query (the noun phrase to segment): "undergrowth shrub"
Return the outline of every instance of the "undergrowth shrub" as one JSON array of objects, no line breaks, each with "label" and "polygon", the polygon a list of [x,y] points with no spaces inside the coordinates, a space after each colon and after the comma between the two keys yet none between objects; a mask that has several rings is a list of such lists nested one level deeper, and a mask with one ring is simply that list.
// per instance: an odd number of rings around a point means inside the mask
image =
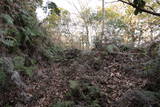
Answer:
[{"label": "undergrowth shrub", "polygon": [[3,14],[3,12],[0,16],[0,18],[2,18],[4,22],[8,25],[13,25],[14,20],[10,15],[6,14]]},{"label": "undergrowth shrub", "polygon": [[96,87],[87,81],[82,80],[82,81],[71,80],[70,79],[69,84],[70,89],[66,96],[66,100],[62,102],[58,102],[57,104],[53,105],[53,107],[72,107],[76,106],[87,107],[105,107],[107,106],[107,102],[106,97],[103,93],[101,93],[99,88]]},{"label": "undergrowth shrub", "polygon": [[160,57],[159,57],[155,59],[150,62],[151,63],[147,65],[145,71],[145,72],[148,77],[150,81],[146,86],[147,90],[159,92],[160,94],[160,83],[159,85],[160,81]]},{"label": "undergrowth shrub", "polygon": [[[153,49],[154,56],[151,55],[151,59],[148,61],[144,67],[144,72],[142,72],[142,75],[148,78],[148,80],[149,80],[147,84],[145,85],[144,90],[150,92],[150,96],[156,96],[154,97],[160,101],[160,57],[158,49],[154,50],[156,49]],[[160,102],[156,102],[158,103],[159,106],[160,104]]]},{"label": "undergrowth shrub", "polygon": [[52,45],[50,46],[49,46],[45,48],[41,49],[43,50],[43,54],[48,60],[53,61],[59,61],[64,59],[64,57],[63,50],[64,52],[63,48],[57,45]]},{"label": "undergrowth shrub", "polygon": [[[48,60],[55,59],[53,60],[58,60],[63,59],[62,56],[62,48],[54,45],[50,38],[52,38],[47,33],[44,28],[40,26],[38,20],[37,20],[35,11],[36,7],[34,4],[29,6],[27,1],[20,2],[22,1],[12,0],[13,2],[12,2],[9,0],[2,0],[2,2],[3,6],[1,7],[0,8],[2,10],[2,14],[0,16],[0,22],[2,19],[2,26],[0,29],[0,47],[4,47],[8,49],[10,53],[13,53],[20,49],[22,53],[27,54],[31,57],[34,55],[32,54],[37,54],[42,53],[47,59]],[[12,5],[15,1],[17,5]],[[7,8],[9,10],[4,10]],[[18,10],[17,8],[16,6],[18,6]],[[36,52],[38,53],[33,53]]]},{"label": "undergrowth shrub", "polygon": [[30,59],[30,65],[28,66],[26,66],[26,60],[28,60],[23,57],[19,56],[15,56],[13,59],[14,67],[15,70],[26,74],[27,75],[31,77],[33,74],[33,72],[32,71],[38,68],[37,67],[35,64],[37,64],[35,63],[37,62],[32,59]]},{"label": "undergrowth shrub", "polygon": [[19,74],[21,74],[25,75],[29,77],[32,77],[33,73],[32,71],[38,68],[36,67],[35,63],[36,62],[31,60],[29,65],[26,65],[26,59],[24,57],[18,56],[14,56],[16,57],[10,58],[3,58],[2,56],[0,59],[0,90],[2,93],[5,92],[9,92],[13,89],[17,87],[15,87],[18,83],[18,86],[23,85],[22,80],[20,78]]},{"label": "undergrowth shrub", "polygon": [[[11,9],[12,10],[2,13],[0,16],[1,21],[2,19],[3,26],[4,27],[0,28],[0,32],[3,37],[0,38],[0,44],[7,47],[7,48],[11,49],[14,47],[20,48],[25,49],[23,48],[28,48],[28,46],[35,44],[33,41],[35,38],[38,38],[44,35],[40,29],[39,25],[38,27],[38,22],[36,18],[36,15],[34,9],[30,9],[32,8],[32,4],[31,6],[27,5],[27,2],[25,1],[24,0],[23,5],[19,6],[19,7],[18,11],[17,9],[13,7],[13,2],[6,1],[5,3],[3,0],[3,4],[4,4],[0,9],[4,9],[5,7],[5,6],[9,9]],[[21,4],[20,0],[19,2],[18,0],[17,3]],[[12,48],[10,48],[11,46]]]}]

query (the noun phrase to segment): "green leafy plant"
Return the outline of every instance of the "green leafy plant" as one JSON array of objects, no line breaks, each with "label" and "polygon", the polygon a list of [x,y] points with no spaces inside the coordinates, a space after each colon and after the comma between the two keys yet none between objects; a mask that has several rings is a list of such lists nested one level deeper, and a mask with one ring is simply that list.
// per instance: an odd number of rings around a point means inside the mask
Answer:
[{"label": "green leafy plant", "polygon": [[15,47],[17,44],[17,40],[14,38],[10,36],[6,37],[5,38],[0,40],[0,42],[2,42],[5,46],[10,47]]},{"label": "green leafy plant", "polygon": [[13,58],[13,62],[14,64],[15,70],[22,72],[23,72],[29,76],[31,77],[33,74],[33,72],[32,71],[38,68],[34,65],[33,61],[31,61],[31,64],[33,64],[29,66],[25,66],[25,58],[24,58],[20,56],[17,56]]},{"label": "green leafy plant", "polygon": [[47,8],[50,9],[51,14],[56,13],[59,17],[60,15],[60,11],[56,4],[54,2],[50,2],[49,4],[48,2],[48,5],[44,7],[43,7],[45,12],[47,12]]},{"label": "green leafy plant", "polygon": [[25,63],[25,59],[23,57],[17,56],[13,58],[13,61],[15,69],[18,70],[23,68]]},{"label": "green leafy plant", "polygon": [[52,44],[54,45],[48,46],[45,48],[44,46],[42,49],[43,51],[43,55],[50,60],[58,61],[64,59],[63,51],[62,47],[59,47],[59,46]]},{"label": "green leafy plant", "polygon": [[13,25],[13,21],[14,21],[12,17],[10,15],[6,14],[1,14],[0,16],[4,21],[5,23],[9,25]]},{"label": "green leafy plant", "polygon": [[[75,80],[71,80],[70,79],[69,84],[70,89],[66,96],[66,100],[60,103],[54,104],[56,105],[52,107],[72,107],[76,106],[95,107],[105,107],[100,104],[105,102],[105,96],[101,93],[99,89],[88,82],[86,81],[88,80],[83,80],[79,81]],[[101,98],[103,98],[104,101],[102,102]],[[69,102],[69,106],[68,104]]]}]

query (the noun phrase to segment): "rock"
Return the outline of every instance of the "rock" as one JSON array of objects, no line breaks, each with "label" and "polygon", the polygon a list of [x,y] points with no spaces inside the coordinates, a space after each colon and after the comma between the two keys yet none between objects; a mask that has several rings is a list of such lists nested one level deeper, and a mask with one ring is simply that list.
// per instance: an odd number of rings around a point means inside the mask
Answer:
[{"label": "rock", "polygon": [[27,87],[23,81],[22,81],[20,76],[18,72],[16,71],[14,71],[14,66],[11,58],[3,57],[2,60],[3,60],[2,64],[2,68],[5,73],[9,76],[10,76],[10,79],[20,88],[26,88]]},{"label": "rock", "polygon": [[[12,81],[13,81],[13,83],[22,91],[18,94],[20,95],[20,100],[25,103],[29,101],[30,101],[30,100],[32,97],[33,96],[24,91],[27,89],[27,85],[23,82],[18,72],[14,70],[14,67],[12,59],[7,57],[3,57],[2,60],[1,68],[2,66],[2,72],[4,72],[8,78],[9,79]],[[16,107],[20,107],[18,103]],[[21,107],[23,107],[22,105]]]},{"label": "rock", "polygon": [[12,73],[11,80],[15,81],[14,82],[18,87],[26,89],[27,88],[26,84],[22,81],[20,76],[19,73],[15,71],[15,72]]},{"label": "rock", "polygon": [[2,59],[2,67],[3,71],[4,71],[10,74],[14,72],[14,66],[11,58],[4,57],[0,59]]}]

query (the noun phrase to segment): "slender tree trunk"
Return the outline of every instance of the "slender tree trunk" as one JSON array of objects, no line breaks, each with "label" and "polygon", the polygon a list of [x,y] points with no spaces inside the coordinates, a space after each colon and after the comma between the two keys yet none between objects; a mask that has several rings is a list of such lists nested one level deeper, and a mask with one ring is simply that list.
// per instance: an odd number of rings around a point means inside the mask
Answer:
[{"label": "slender tree trunk", "polygon": [[143,33],[143,30],[140,30],[140,33],[138,42],[138,46],[140,46],[141,42],[141,37]]},{"label": "slender tree trunk", "polygon": [[104,4],[104,0],[102,0],[102,31],[101,38],[100,38],[102,42],[104,35],[104,21],[105,13]]},{"label": "slender tree trunk", "polygon": [[89,39],[89,30],[88,26],[84,27],[86,28],[86,47],[88,50],[90,46]]}]

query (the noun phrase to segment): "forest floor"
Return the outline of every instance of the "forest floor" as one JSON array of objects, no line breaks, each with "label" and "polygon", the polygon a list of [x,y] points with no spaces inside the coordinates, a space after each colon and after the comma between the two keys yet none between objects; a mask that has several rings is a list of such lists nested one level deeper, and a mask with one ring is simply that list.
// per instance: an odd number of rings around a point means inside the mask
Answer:
[{"label": "forest floor", "polygon": [[[145,65],[149,58],[139,50],[135,49],[123,52],[109,53],[105,51],[96,51],[98,50],[90,51],[81,51],[76,49],[72,49],[65,52],[65,59],[47,65],[46,62],[42,63],[37,70],[33,71],[33,77],[28,77],[22,74],[22,79],[27,85],[27,90],[26,88],[27,95],[30,99],[26,102],[18,95],[22,91],[17,88],[12,88],[4,93],[0,98],[1,99],[6,99],[2,102],[6,102],[17,107],[47,107],[56,104],[57,102],[72,101],[78,106],[70,106],[73,107],[113,107],[128,91],[143,89],[146,84],[148,80],[144,75],[144,69]],[[75,91],[76,96],[72,91],[74,92],[73,88],[75,88],[78,87],[78,91]],[[84,85],[77,86],[78,83],[83,84],[87,83],[88,85],[84,86]],[[69,106],[52,106],[55,107],[71,107]],[[88,103],[91,106],[87,106]],[[115,106],[118,107],[120,106]]]},{"label": "forest floor", "polygon": [[65,97],[66,95],[69,91],[70,90],[69,83],[70,80],[78,81],[85,80],[87,81],[94,86],[99,88],[101,92],[105,94],[106,98],[105,102],[103,103],[106,103],[104,107],[108,105],[110,106],[120,99],[124,94],[125,93],[131,90],[143,88],[147,82],[147,79],[142,77],[139,75],[142,70],[143,72],[143,65],[147,59],[148,58],[136,50],[126,52],[122,53],[106,54],[106,52],[102,51],[85,52],[74,54],[77,52],[68,52],[68,58],[65,60],[57,63],[53,63],[49,68],[44,67],[40,67],[39,70],[34,71],[35,75],[33,79],[27,79],[26,81],[29,87],[30,87],[28,91],[32,97],[32,101],[27,105],[30,107],[46,107],[49,105],[56,103],[58,101],[62,101],[66,99]]}]

